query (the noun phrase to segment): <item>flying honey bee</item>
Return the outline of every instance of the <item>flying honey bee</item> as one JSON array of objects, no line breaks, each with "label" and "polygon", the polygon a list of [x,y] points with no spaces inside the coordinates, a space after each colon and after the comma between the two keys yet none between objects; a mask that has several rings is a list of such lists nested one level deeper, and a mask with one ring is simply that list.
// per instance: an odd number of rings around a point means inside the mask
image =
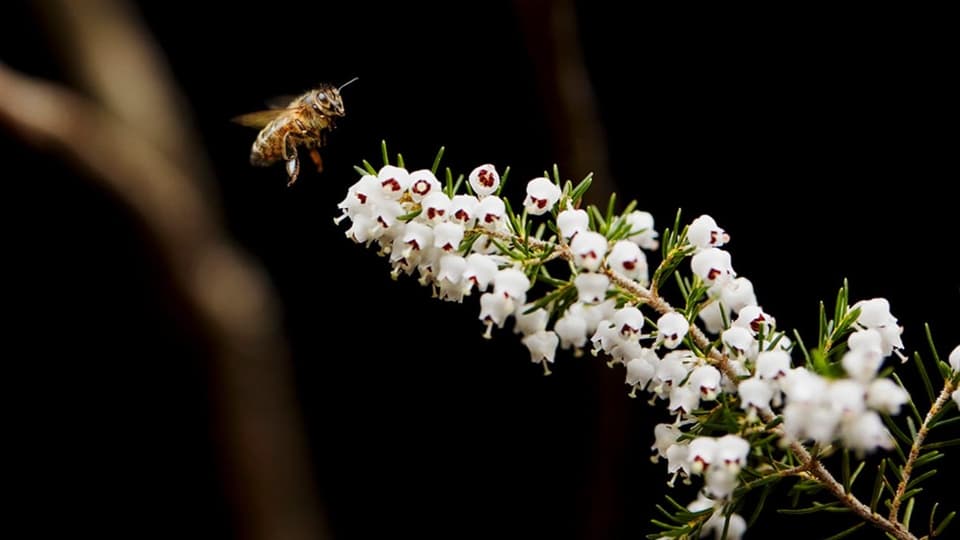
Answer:
[{"label": "flying honey bee", "polygon": [[306,148],[319,173],[323,168],[322,159],[318,149],[326,145],[327,136],[335,127],[335,119],[344,116],[345,112],[340,90],[358,79],[354,78],[339,87],[323,84],[299,96],[282,98],[277,108],[249,113],[234,118],[233,122],[250,127],[262,128],[252,146],[250,156],[250,163],[255,166],[267,167],[281,160],[285,163],[290,186],[296,181],[300,168],[298,153],[298,145]]}]

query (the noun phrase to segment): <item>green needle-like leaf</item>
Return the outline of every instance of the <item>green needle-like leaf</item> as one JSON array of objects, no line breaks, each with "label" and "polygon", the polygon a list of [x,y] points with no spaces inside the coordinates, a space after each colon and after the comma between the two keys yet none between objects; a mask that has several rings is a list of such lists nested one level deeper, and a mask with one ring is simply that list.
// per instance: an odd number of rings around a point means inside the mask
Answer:
[{"label": "green needle-like leaf", "polygon": [[850,509],[841,505],[838,501],[827,503],[822,503],[814,502],[813,506],[804,508],[794,509],[778,509],[776,512],[787,515],[806,515],[819,512],[840,513],[849,512]]},{"label": "green needle-like leaf", "polygon": [[[909,530],[910,521],[912,517],[912,513],[915,506],[916,499],[912,497],[908,500],[902,521],[903,527]],[[905,501],[907,498],[907,493],[904,496]]]},{"label": "green needle-like leaf", "polygon": [[950,418],[935,421],[930,424],[929,429],[934,429],[950,425],[956,423],[960,422],[960,416],[955,416]]},{"label": "green needle-like leaf", "polygon": [[922,474],[915,477],[907,484],[907,489],[913,488],[921,483],[937,474],[937,469],[932,469]]},{"label": "green needle-like leaf", "polygon": [[381,144],[381,149],[383,166],[390,165],[389,155],[386,141],[382,139]]},{"label": "green needle-like leaf", "polygon": [[940,536],[951,522],[956,515],[957,511],[951,511],[941,522],[931,534],[932,537]]},{"label": "green needle-like leaf", "polygon": [[940,459],[944,457],[944,454],[938,451],[934,450],[922,454],[915,460],[914,465],[915,469],[931,463]]},{"label": "green needle-like leaf", "polygon": [[930,403],[935,401],[936,397],[932,383],[925,367],[919,353],[914,353],[914,361],[921,377]]},{"label": "green needle-like leaf", "polygon": [[431,171],[435,176],[438,170],[441,163],[442,158],[445,152],[445,147],[441,146],[438,151],[431,167]]},{"label": "green needle-like leaf", "polygon": [[570,193],[570,199],[573,207],[577,207],[581,201],[583,196],[592,184],[593,178],[593,173],[591,172],[572,189]]},{"label": "green needle-like leaf", "polygon": [[496,190],[495,195],[499,196],[503,190],[506,184],[511,170],[510,166],[507,166],[504,171],[500,178],[500,184]]},{"label": "green needle-like leaf", "polygon": [[887,460],[885,458],[880,461],[872,492],[870,506],[871,512],[876,512],[882,493]]},{"label": "green needle-like leaf", "polygon": [[854,533],[867,524],[865,522],[861,522],[853,526],[825,539],[826,540],[839,540],[847,537]]},{"label": "green needle-like leaf", "polygon": [[848,449],[844,449],[842,453],[842,461],[841,465],[843,485],[845,493],[849,493],[851,488],[851,480],[850,457]]},{"label": "green needle-like leaf", "polygon": [[748,529],[753,526],[753,525],[759,517],[764,507],[769,494],[773,487],[773,484],[766,484],[762,492],[748,521]]},{"label": "green needle-like leaf", "polygon": [[925,333],[927,340],[927,342],[933,356],[935,362],[940,362],[941,360],[938,353],[933,341],[932,334],[930,329],[929,324],[924,324]]},{"label": "green needle-like leaf", "polygon": [[795,339],[796,344],[798,345],[804,358],[807,368],[810,369],[812,368],[812,360],[807,348],[804,343],[802,338],[798,331],[794,328],[793,332]]},{"label": "green needle-like leaf", "polygon": [[960,445],[960,438],[954,439],[945,441],[935,442],[922,445],[924,449],[929,450],[939,449],[944,448],[956,446]]},{"label": "green needle-like leaf", "polygon": [[444,191],[448,197],[453,197],[455,189],[454,190],[452,170],[447,166],[445,169]]},{"label": "green needle-like leaf", "polygon": [[464,176],[461,172],[457,177],[453,184],[452,190],[455,195],[460,189],[461,185],[465,185],[466,188],[470,195],[474,195],[472,187],[469,183],[464,183]]}]

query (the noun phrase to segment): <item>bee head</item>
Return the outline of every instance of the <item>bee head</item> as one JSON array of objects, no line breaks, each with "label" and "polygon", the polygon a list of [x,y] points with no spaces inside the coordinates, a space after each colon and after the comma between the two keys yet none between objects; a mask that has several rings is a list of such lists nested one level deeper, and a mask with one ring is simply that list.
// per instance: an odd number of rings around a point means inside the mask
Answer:
[{"label": "bee head", "polygon": [[311,104],[315,111],[329,117],[343,117],[345,112],[341,96],[337,88],[331,85],[323,85],[314,90],[312,97]]}]

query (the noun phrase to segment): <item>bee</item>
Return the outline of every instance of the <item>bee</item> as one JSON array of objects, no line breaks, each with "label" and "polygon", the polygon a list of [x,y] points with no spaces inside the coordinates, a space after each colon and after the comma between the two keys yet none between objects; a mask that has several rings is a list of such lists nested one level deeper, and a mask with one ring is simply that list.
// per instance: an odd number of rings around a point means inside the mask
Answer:
[{"label": "bee", "polygon": [[290,186],[296,181],[300,170],[298,146],[306,148],[319,173],[323,170],[322,158],[318,149],[326,145],[328,135],[335,127],[335,120],[346,115],[340,90],[358,79],[354,78],[339,87],[323,84],[296,97],[278,98],[278,107],[246,114],[233,118],[234,123],[261,129],[251,148],[250,163],[255,166],[266,167],[282,160],[285,164]]}]

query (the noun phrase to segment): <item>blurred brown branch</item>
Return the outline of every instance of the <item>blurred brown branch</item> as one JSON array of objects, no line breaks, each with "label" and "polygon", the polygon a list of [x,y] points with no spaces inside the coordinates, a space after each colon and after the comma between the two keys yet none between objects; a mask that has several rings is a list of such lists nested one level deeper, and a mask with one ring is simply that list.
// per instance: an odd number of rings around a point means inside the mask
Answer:
[{"label": "blurred brown branch", "polygon": [[175,120],[178,96],[152,43],[132,18],[131,10],[119,1],[98,0],[83,3],[57,2],[47,5],[47,13],[58,18],[74,57],[76,72],[88,75],[87,82],[102,103],[96,103],[67,88],[23,76],[0,64],[0,122],[35,144],[61,152],[90,173],[90,181],[111,192],[138,217],[157,246],[170,278],[212,350],[214,392],[221,426],[225,474],[232,495],[238,529],[247,539],[311,540],[325,536],[291,379],[288,349],[278,323],[278,309],[270,284],[256,264],[240,251],[225,231],[218,212],[203,193],[209,167],[195,143],[197,136]]},{"label": "blurred brown branch", "polygon": [[[613,190],[606,135],[583,53],[574,2],[570,0],[517,0],[514,5],[519,18],[530,54],[533,58],[546,115],[550,121],[554,148],[563,170],[572,171],[571,176],[594,172],[593,182],[586,203],[605,204]],[[585,523],[581,524],[583,537],[599,537],[610,536],[615,527],[617,483],[625,458],[627,423],[626,412],[617,397],[623,385],[604,373],[595,371],[591,387],[598,389],[596,395],[599,417],[604,419],[593,439],[594,458],[583,489],[589,502],[589,513]]]},{"label": "blurred brown branch", "polygon": [[574,3],[569,0],[517,0],[515,5],[529,52],[534,61],[540,91],[553,138],[553,144],[562,170],[570,171],[571,176],[582,176],[589,172],[595,173],[592,187],[588,192],[588,203],[605,202],[613,190],[606,136],[582,49]]}]

